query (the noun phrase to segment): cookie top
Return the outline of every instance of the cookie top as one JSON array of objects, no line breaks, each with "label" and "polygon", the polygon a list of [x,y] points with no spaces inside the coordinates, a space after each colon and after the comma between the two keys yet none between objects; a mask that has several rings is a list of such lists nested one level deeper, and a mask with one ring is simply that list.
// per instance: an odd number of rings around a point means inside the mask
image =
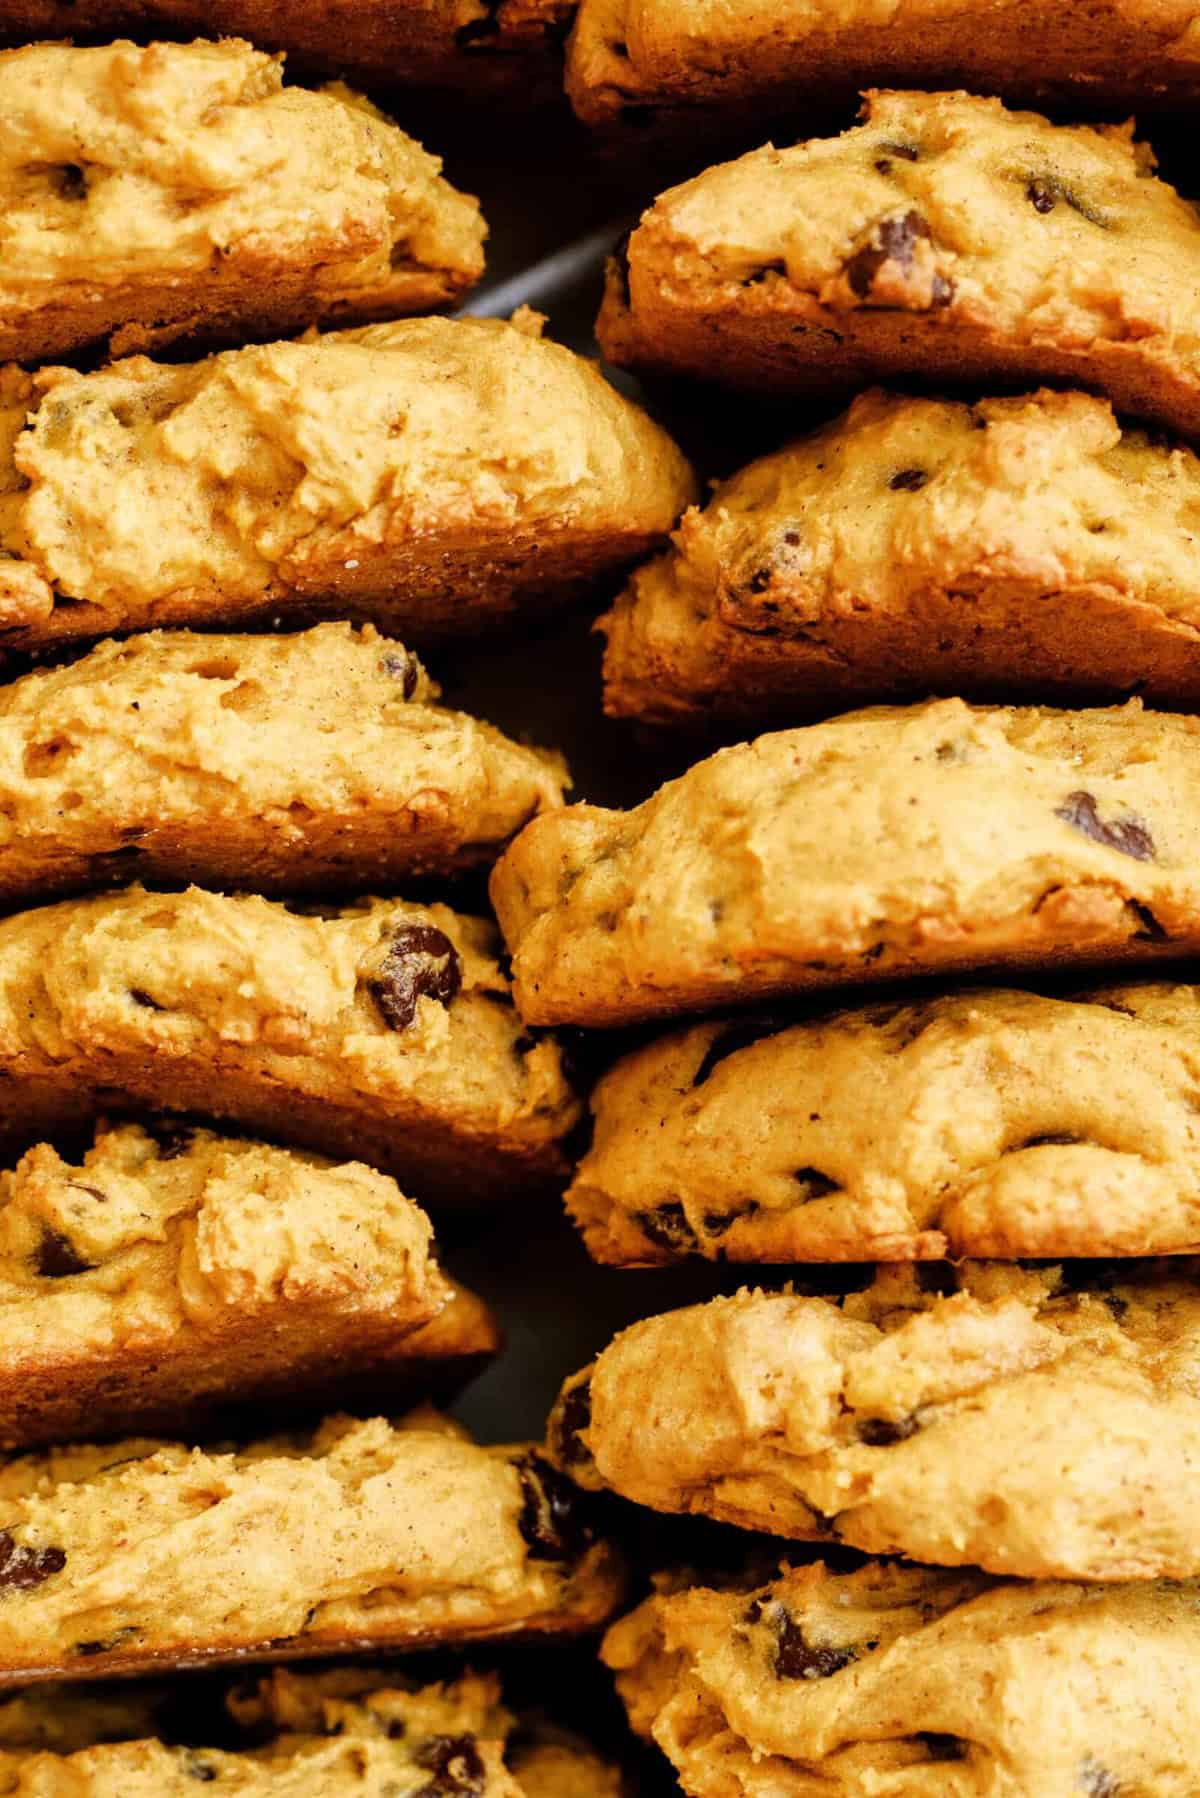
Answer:
[{"label": "cookie top", "polygon": [[1023,1578],[1144,1579],[1200,1575],[1200,1523],[1189,1494],[1200,1463],[1200,1414],[1193,1377],[1200,1336],[1200,1292],[1194,1266],[1169,1274],[1144,1263],[1106,1277],[1094,1267],[1025,1269],[1001,1263],[965,1263],[956,1273],[938,1269],[930,1290],[911,1267],[884,1267],[866,1290],[838,1300],[748,1291],[635,1323],[565,1388],[548,1432],[556,1460],[580,1480],[666,1512],[696,1512],[770,1534],[829,1541],[946,1566],[973,1565]]},{"label": "cookie top", "polygon": [[635,1728],[666,1751],[691,1798],[857,1797],[874,1789],[909,1798],[1063,1798],[1066,1793],[1105,1795],[1142,1789],[1160,1798],[1188,1798],[1191,1785],[1200,1630],[1196,1585],[1159,1582],[1110,1587],[994,1582],[982,1577],[872,1563],[846,1575],[815,1566],[794,1569],[754,1593],[693,1587],[653,1597],[610,1630],[603,1647]]},{"label": "cookie top", "polygon": [[438,704],[438,690],[414,655],[369,627],[330,623],[299,634],[260,636],[160,632],[104,644],[65,666],[36,670],[0,689],[0,894],[14,901],[82,887],[134,866],[147,877],[284,892],[340,886],[386,888],[403,879],[488,862],[531,816],[560,804],[567,775],[561,756],[520,746],[490,725]]},{"label": "cookie top", "polygon": [[704,725],[714,718],[786,721],[846,704],[935,691],[997,696],[1137,690],[1170,703],[1190,704],[1197,695],[1193,519],[1200,500],[1200,462],[1192,451],[1119,426],[1106,400],[1053,391],[967,404],[872,391],[861,395],[841,419],[740,471],[680,522],[672,548],[637,571],[605,619],[605,711],[659,723]]},{"label": "cookie top", "polygon": [[987,988],[800,1019],[782,1012],[702,1024],[666,1036],[619,1060],[594,1089],[595,1140],[577,1170],[566,1201],[594,1258],[619,1265],[650,1265],[699,1254],[714,1260],[773,1262],[1150,1255],[1200,1250],[1200,1136],[1192,1098],[1192,1065],[1200,1035],[1200,995],[1195,987],[1146,983],[1063,998]]},{"label": "cookie top", "polygon": [[1194,207],[1154,174],[1153,153],[1133,140],[1132,126],[1055,126],[1036,113],[1008,111],[1000,101],[962,93],[872,92],[861,125],[841,136],[752,152],[665,192],[644,216],[628,244],[627,266],[613,262],[598,334],[609,360],[779,388],[849,386],[909,373],[970,383],[1077,380],[1108,395],[1116,406],[1192,435],[1200,431],[1200,226]]},{"label": "cookie top", "polygon": [[512,1006],[492,924],[439,906],[373,899],[300,911],[255,896],[231,897],[196,889],[163,895],[133,888],[105,897],[68,901],[0,919],[0,1065],[24,1100],[7,1118],[7,1138],[54,1120],[89,1116],[98,1095],[227,1118],[326,1152],[355,1156],[415,1181],[414,1194],[468,1199],[559,1176],[565,1165],[560,1145],[578,1112],[554,1041],[527,1033]]},{"label": "cookie top", "polygon": [[1138,704],[1073,713],[1039,708],[975,708],[951,699],[907,708],[877,708],[727,749],[698,764],[628,814],[577,805],[528,825],[495,868],[490,891],[513,958],[516,1001],[529,1022],[605,1025],[747,1001],[756,997],[934,970],[1141,959],[1200,946],[1200,898],[1189,821],[1200,805],[1200,728],[1195,719],[1143,711]]},{"label": "cookie top", "polygon": [[441,164],[369,103],[340,86],[315,93],[283,81],[282,60],[229,37],[221,42],[83,47],[43,42],[0,55],[0,359],[44,361],[110,335],[115,353],[163,345],[180,336],[235,336],[242,317],[256,321],[274,284],[286,290],[302,271],[307,295],[298,308],[284,301],[275,332],[325,319],[363,319],[444,305],[482,274],[485,229],[477,204],[440,177]]},{"label": "cookie top", "polygon": [[447,1643],[476,1638],[579,1631],[602,1622],[619,1596],[621,1579],[611,1549],[595,1540],[561,1479],[527,1448],[482,1448],[437,1413],[425,1411],[401,1422],[331,1417],[311,1435],[266,1438],[237,1449],[199,1450],[174,1442],[139,1439],[17,1457],[0,1466],[6,1528],[0,1539],[0,1683],[98,1677],[109,1672]]},{"label": "cookie top", "polygon": [[[230,351],[191,364],[159,364],[138,356],[94,372],[0,370],[0,633],[14,647],[160,623],[292,615],[305,605],[428,622],[426,564],[451,551],[500,565],[508,593],[523,584],[525,536],[569,537],[583,559],[577,573],[636,553],[669,530],[696,490],[689,468],[669,438],[583,358],[540,337],[541,320],[524,312],[511,324],[489,319],[411,319]],[[458,612],[471,612],[471,585],[464,575]]]}]

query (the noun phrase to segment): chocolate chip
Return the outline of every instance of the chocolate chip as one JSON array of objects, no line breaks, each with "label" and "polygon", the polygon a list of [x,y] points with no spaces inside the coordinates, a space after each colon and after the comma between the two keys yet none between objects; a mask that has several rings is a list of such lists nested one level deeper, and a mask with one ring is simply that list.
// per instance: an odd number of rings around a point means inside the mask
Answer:
[{"label": "chocolate chip", "polygon": [[634,1220],[645,1235],[659,1247],[679,1253],[688,1253],[696,1247],[696,1236],[681,1203],[669,1201],[651,1210],[633,1213]]},{"label": "chocolate chip", "polygon": [[845,271],[853,292],[861,298],[867,297],[880,269],[888,262],[895,262],[904,269],[911,268],[917,243],[932,236],[927,221],[914,209],[899,218],[883,219],[876,227],[874,244],[865,246],[853,255],[845,265]]},{"label": "chocolate chip", "polygon": [[[1142,927],[1135,935],[1135,940],[1169,941],[1169,933],[1160,923],[1150,908],[1136,901],[1129,901],[1128,907],[1138,918]],[[1110,1006],[1110,1009],[1125,1009],[1117,1006]]]},{"label": "chocolate chip", "polygon": [[1084,1757],[1077,1769],[1075,1782],[1078,1790],[1089,1798],[1121,1798],[1121,1782],[1090,1755]]},{"label": "chocolate chip", "polygon": [[621,302],[627,308],[631,305],[629,249],[632,235],[632,229],[622,234],[615,245],[611,254],[613,266],[616,274]]},{"label": "chocolate chip", "polygon": [[1010,1146],[1004,1153],[1010,1153],[1042,1146],[1073,1146],[1079,1144],[1082,1139],[1076,1135],[1065,1133],[1048,1133],[1032,1136]]},{"label": "chocolate chip", "polygon": [[129,998],[137,1007],[158,1011],[165,1009],[148,993],[143,988],[129,989]]},{"label": "chocolate chip", "polygon": [[801,1189],[800,1198],[802,1203],[807,1203],[841,1190],[839,1183],[833,1180],[816,1168],[804,1167],[796,1170],[793,1178]]},{"label": "chocolate chip", "polygon": [[880,1419],[865,1419],[860,1422],[858,1430],[860,1441],[869,1446],[889,1446],[907,1439],[917,1433],[919,1426],[913,1417],[895,1421]]},{"label": "chocolate chip", "polygon": [[368,990],[384,1019],[393,1030],[403,1031],[413,1023],[419,997],[426,996],[447,1007],[461,989],[462,962],[452,942],[441,930],[429,925],[401,926],[393,933],[388,951],[378,973],[367,982]]},{"label": "chocolate chip", "polygon": [[918,161],[920,153],[918,147],[897,141],[888,140],[880,143],[877,147],[882,154],[914,163]]},{"label": "chocolate chip", "polygon": [[1108,824],[1100,819],[1095,797],[1087,791],[1078,790],[1069,794],[1061,807],[1056,809],[1055,815],[1076,830],[1105,847],[1141,861],[1154,859],[1156,852],[1153,839],[1147,825],[1134,815]]},{"label": "chocolate chip", "polygon": [[840,1648],[812,1643],[805,1637],[803,1630],[782,1604],[777,1603],[764,1615],[774,1628],[777,1637],[771,1661],[775,1677],[780,1680],[814,1680],[830,1677],[857,1658],[857,1650],[853,1647]]},{"label": "chocolate chip", "polygon": [[68,1238],[50,1228],[44,1228],[38,1247],[36,1259],[37,1272],[44,1277],[63,1278],[89,1271],[92,1265],[80,1256]]},{"label": "chocolate chip", "polygon": [[579,1492],[576,1488],[537,1454],[529,1454],[515,1462],[521,1483],[522,1505],[518,1520],[519,1530],[529,1549],[531,1558],[561,1561],[575,1557],[590,1539],[590,1532],[582,1522]]},{"label": "chocolate chip", "polygon": [[1051,213],[1061,201],[1089,222],[1104,230],[1112,227],[1108,217],[1080,197],[1076,191],[1054,175],[1044,175],[1031,178],[1026,186],[1026,196],[1037,212],[1044,215]]},{"label": "chocolate chip", "polygon": [[404,699],[411,698],[417,686],[419,675],[419,666],[417,658],[406,652],[399,653],[394,652],[383,655],[381,665],[385,673],[401,683]]},{"label": "chocolate chip", "polygon": [[1058,197],[1049,183],[1040,178],[1034,178],[1028,185],[1026,191],[1027,198],[1039,213],[1046,214],[1054,210]]},{"label": "chocolate chip", "polygon": [[1113,1292],[1106,1292],[1100,1295],[1115,1321],[1122,1322],[1127,1314],[1129,1307],[1128,1301]]},{"label": "chocolate chip", "polygon": [[37,1587],[66,1566],[67,1555],[60,1547],[52,1546],[35,1549],[24,1545],[18,1546],[8,1529],[0,1529],[0,1589],[28,1590]]},{"label": "chocolate chip", "polygon": [[155,1117],[140,1120],[141,1127],[157,1146],[160,1160],[173,1160],[187,1152],[194,1141],[196,1133],[195,1127],[181,1119],[166,1117]]},{"label": "chocolate chip", "polygon": [[64,198],[79,202],[87,197],[88,183],[84,169],[79,164],[69,163],[62,165],[56,172],[54,180],[57,192]]},{"label": "chocolate chip", "polygon": [[789,1026],[787,1021],[777,1014],[763,1014],[731,1023],[710,1044],[697,1068],[692,1080],[693,1089],[705,1084],[722,1061],[757,1042],[778,1034]]},{"label": "chocolate chip", "polygon": [[941,1762],[966,1760],[968,1752],[968,1745],[962,1738],[952,1735],[929,1732],[922,1732],[919,1738],[928,1751],[931,1760]]},{"label": "chocolate chip", "polygon": [[434,1778],[415,1794],[413,1798],[474,1798],[485,1791],[488,1776],[473,1735],[464,1734],[456,1737],[434,1737],[419,1747],[414,1756],[417,1765],[433,1773]]},{"label": "chocolate chip", "polygon": [[582,1441],[582,1433],[590,1427],[592,1412],[590,1381],[584,1381],[566,1394],[559,1409],[557,1424],[557,1447],[559,1456],[567,1467],[577,1466],[589,1458],[589,1452]]},{"label": "chocolate chip", "polygon": [[908,468],[893,475],[888,483],[892,491],[918,491],[928,483],[930,476],[927,471],[917,468]]}]

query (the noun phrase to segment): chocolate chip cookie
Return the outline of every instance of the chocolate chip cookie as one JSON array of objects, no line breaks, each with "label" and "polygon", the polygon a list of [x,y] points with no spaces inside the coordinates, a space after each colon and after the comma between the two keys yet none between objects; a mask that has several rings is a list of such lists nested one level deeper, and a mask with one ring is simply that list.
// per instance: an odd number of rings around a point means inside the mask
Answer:
[{"label": "chocolate chip cookie", "polygon": [[1200,1466],[1200,1412],[1193,1371],[1200,1338],[1200,1284],[1193,1264],[1168,1272],[1142,1262],[1106,1275],[1103,1263],[1026,1269],[1001,1263],[965,1263],[957,1272],[939,1267],[931,1280],[912,1267],[881,1268],[870,1288],[841,1299],[748,1291],[635,1323],[565,1388],[548,1429],[554,1460],[586,1487],[609,1487],[658,1511],[700,1513],[748,1529],[1025,1578],[1146,1579],[1200,1575],[1200,1524],[1191,1494]]},{"label": "chocolate chip cookie", "polygon": [[1200,1251],[1200,1136],[1193,1093],[1200,1042],[1200,989],[1147,983],[1063,997],[984,989],[805,1018],[751,1013],[741,1020],[695,1025],[636,1050],[608,1071],[594,1090],[595,1140],[576,1171],[566,1202],[595,1260],[617,1265],[654,1265],[693,1255],[747,1262],[1127,1256]]},{"label": "chocolate chip cookie", "polygon": [[485,229],[476,203],[440,177],[441,164],[368,102],[340,87],[317,92],[283,82],[282,61],[231,38],[221,42],[78,48],[62,43],[39,43],[0,55],[0,359],[42,362],[107,343],[115,354],[160,348],[186,337],[229,342],[284,336],[318,322],[359,322],[434,309],[462,295],[482,274]]},{"label": "chocolate chip cookie", "polygon": [[692,1798],[863,1798],[870,1792],[905,1798],[1111,1798],[1134,1792],[1165,1798],[1192,1798],[1200,1638],[1200,1587],[1166,1582],[1107,1586],[1001,1583],[981,1577],[871,1563],[848,1575],[814,1566],[793,1569],[756,1592],[689,1587],[655,1596],[609,1631],[604,1649],[635,1728],[666,1752]]},{"label": "chocolate chip cookie", "polygon": [[27,1139],[124,1101],[221,1118],[340,1158],[360,1158],[411,1183],[415,1196],[469,1201],[560,1180],[566,1165],[561,1143],[579,1112],[554,1041],[525,1031],[511,1003],[491,924],[436,906],[375,899],[301,912],[258,897],[229,897],[196,889],[164,895],[133,888],[120,894],[62,903],[0,919],[0,1081],[8,1095],[0,1142]]},{"label": "chocolate chip cookie", "polygon": [[1044,379],[1096,388],[1118,407],[1191,436],[1200,432],[1200,220],[1194,207],[1154,174],[1154,155],[1126,127],[1063,127],[967,93],[874,93],[868,97],[862,125],[837,138],[763,149],[704,173],[659,197],[611,268],[598,331],[605,354],[616,363],[781,390],[828,390],[910,375],[937,382],[1026,386]]},{"label": "chocolate chip cookie", "polygon": [[490,891],[513,958],[516,1002],[528,1022],[607,1026],[809,989],[936,971],[1143,960],[1200,948],[1200,889],[1190,821],[1200,803],[1200,725],[1195,718],[1124,708],[1071,712],[1034,708],[976,708],[952,699],[908,708],[879,708],[760,738],[703,760],[630,813],[579,804],[527,825],[494,870]]},{"label": "chocolate chip cookie", "polygon": [[266,1660],[584,1631],[604,1621],[620,1598],[623,1581],[614,1551],[596,1538],[568,1485],[527,1446],[482,1448],[436,1412],[422,1411],[399,1423],[334,1416],[310,1435],[267,1437],[236,1449],[195,1449],[176,1442],[139,1439],[13,1458],[0,1467],[5,1526],[0,1536],[0,1685],[252,1659]]},{"label": "chocolate chip cookie", "polygon": [[605,708],[609,715],[702,728],[714,720],[789,722],[852,703],[939,692],[989,697],[1109,697],[1134,690],[1169,706],[1193,707],[1200,698],[1194,537],[1200,506],[1200,463],[1192,451],[1118,424],[1108,403],[1084,394],[1052,392],[966,404],[874,392],[860,396],[843,419],[743,469],[680,523],[672,548],[637,571],[606,618]]},{"label": "chocolate chip cookie", "polygon": [[487,724],[438,704],[438,690],[414,655],[374,630],[330,623],[287,637],[160,632],[105,644],[66,666],[36,671],[0,688],[0,898],[15,902],[139,875],[274,893],[391,887],[405,879],[488,862],[531,816],[560,804],[567,773],[560,757],[521,746]]},{"label": "chocolate chip cookie", "polygon": [[0,648],[23,648],[164,624],[302,621],[326,615],[383,624],[406,639],[467,631],[540,601],[545,605],[658,546],[696,492],[691,472],[669,437],[583,358],[540,337],[541,320],[524,311],[511,324],[489,319],[410,319],[230,351],[188,365],[131,358],[97,371],[0,369]]}]

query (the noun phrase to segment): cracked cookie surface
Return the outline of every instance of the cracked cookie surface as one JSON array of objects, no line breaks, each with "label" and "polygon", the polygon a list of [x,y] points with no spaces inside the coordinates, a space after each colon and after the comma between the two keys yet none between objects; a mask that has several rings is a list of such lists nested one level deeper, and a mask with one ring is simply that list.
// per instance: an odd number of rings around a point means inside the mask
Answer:
[{"label": "cracked cookie surface", "polygon": [[1128,1790],[1159,1798],[1189,1798],[1194,1788],[1197,1670],[1200,1660],[1200,1588],[1168,1582],[1107,1586],[996,1582],[978,1575],[872,1564],[843,1575],[817,1565],[793,1570],[754,1593],[693,1588],[658,1594],[609,1631],[604,1649],[635,1728],[668,1754],[690,1798],[1003,1798],[1112,1798]]},{"label": "cracked cookie surface", "polygon": [[370,627],[328,624],[292,636],[260,636],[164,632],[103,644],[67,666],[35,671],[0,689],[0,897],[12,902],[80,889],[117,875],[287,893],[338,887],[386,889],[397,881],[488,862],[531,816],[560,803],[567,772],[559,756],[523,747],[488,724],[438,704],[438,690],[414,655]]},{"label": "cracked cookie surface", "polygon": [[492,872],[491,895],[513,959],[515,1001],[529,1023],[619,1024],[805,990],[935,971],[1139,960],[1200,948],[1200,899],[1190,822],[1200,806],[1200,724],[1193,718],[1126,707],[1083,711],[974,707],[950,699],[901,709],[880,707],[729,748],[696,765],[631,812],[575,805],[527,825]]},{"label": "cracked cookie surface", "polygon": [[692,1512],[795,1540],[838,1541],[863,1551],[1026,1578],[1132,1579],[1189,1578],[1200,1572],[1200,1514],[1192,1496],[1200,1464],[1200,1407],[1195,1380],[1200,1341],[1200,1292],[1194,1264],[1170,1272],[1145,1263],[1106,1272],[1084,1264],[1027,1269],[1002,1263],[966,1263],[957,1271],[938,1269],[931,1286],[911,1267],[882,1268],[870,1287],[839,1300],[750,1290],[633,1324],[565,1387],[548,1429],[553,1457],[580,1482],[669,1513]]},{"label": "cracked cookie surface", "polygon": [[594,1141],[575,1173],[566,1203],[596,1261],[647,1266],[694,1255],[745,1262],[1072,1258],[1196,1252],[1200,1243],[1200,994],[1195,986],[1147,983],[1059,997],[987,988],[800,1019],[768,1014],[690,1027],[634,1051],[603,1076],[593,1093]]},{"label": "cracked cookie surface", "polygon": [[235,39],[217,43],[88,46],[37,44],[0,54],[0,361],[42,362],[106,342],[116,354],[159,348],[182,338],[238,342],[284,336],[319,322],[358,322],[435,309],[462,294],[483,273],[483,225],[477,204],[440,177],[441,164],[369,103],[341,86],[315,92],[284,83],[281,62]]},{"label": "cracked cookie surface", "polygon": [[981,698],[1141,695],[1186,710],[1200,697],[1194,542],[1200,523],[1200,463],[1192,451],[1119,426],[1107,402],[1079,393],[1043,392],[966,404],[886,394],[876,389],[830,426],[744,468],[681,521],[672,548],[637,571],[599,627],[606,633],[605,710],[614,716],[703,728],[712,719],[786,722],[849,704],[936,692]]},{"label": "cracked cookie surface", "polygon": [[498,1196],[560,1177],[566,1166],[561,1143],[578,1112],[555,1042],[524,1031],[499,964],[494,926],[438,906],[374,899],[300,912],[257,897],[228,897],[197,889],[168,895],[135,889],[110,896],[64,902],[0,919],[0,1082],[8,1097],[3,1140],[28,1138],[128,1101],[222,1118],[331,1155],[360,1157],[410,1183],[417,1199]]},{"label": "cracked cookie surface", "polygon": [[606,1620],[621,1595],[621,1575],[612,1549],[593,1537],[565,1482],[527,1446],[480,1448],[456,1426],[426,1409],[400,1422],[332,1417],[310,1435],[266,1437],[237,1449],[205,1450],[144,1438],[15,1457],[0,1466],[6,1530],[0,1537],[0,1684],[16,1684],[245,1659],[265,1660],[587,1630]]},{"label": "cracked cookie surface", "polygon": [[135,356],[96,371],[0,369],[0,647],[22,648],[163,624],[303,621],[326,615],[381,624],[408,638],[463,631],[564,593],[657,547],[696,492],[691,470],[667,435],[581,356],[540,337],[541,320],[524,311],[514,320],[419,318],[239,349],[180,365]]},{"label": "cracked cookie surface", "polygon": [[1155,175],[1153,155],[1123,127],[1061,127],[970,94],[876,93],[868,96],[864,124],[838,138],[759,150],[662,194],[631,236],[626,264],[613,260],[597,334],[610,361],[781,390],[850,387],[912,375],[935,382],[1029,386],[1041,379],[1085,385],[1107,395],[1116,407],[1192,436],[1200,433],[1200,223],[1195,208]]}]

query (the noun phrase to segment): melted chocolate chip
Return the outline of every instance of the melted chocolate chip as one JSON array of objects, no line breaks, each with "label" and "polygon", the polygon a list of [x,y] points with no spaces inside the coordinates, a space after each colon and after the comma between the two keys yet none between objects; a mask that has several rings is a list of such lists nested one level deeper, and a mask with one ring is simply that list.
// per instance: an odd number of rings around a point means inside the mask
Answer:
[{"label": "melted chocolate chip", "polygon": [[1026,196],[1036,211],[1044,215],[1054,211],[1058,203],[1062,202],[1086,220],[1100,228],[1110,229],[1110,220],[1101,212],[1080,197],[1078,193],[1056,176],[1045,175],[1032,177],[1026,186]]},{"label": "melted chocolate chip", "polygon": [[693,1076],[692,1087],[696,1088],[706,1083],[718,1066],[728,1057],[757,1042],[778,1034],[788,1027],[787,1021],[778,1015],[763,1014],[732,1023],[711,1042]]},{"label": "melted chocolate chip", "polygon": [[1077,790],[1067,796],[1062,806],[1056,809],[1055,815],[1076,830],[1105,847],[1141,861],[1154,859],[1156,852],[1153,838],[1145,823],[1134,815],[1108,824],[1099,818],[1096,797],[1084,790]]},{"label": "melted chocolate chip", "polygon": [[1057,196],[1051,184],[1040,178],[1035,178],[1027,185],[1026,196],[1037,212],[1047,214],[1054,210],[1057,203]]},{"label": "melted chocolate chip", "polygon": [[1064,1133],[1047,1133],[1029,1137],[1005,1150],[1006,1154],[1026,1149],[1044,1146],[1075,1146],[1083,1140],[1075,1134]]},{"label": "melted chocolate chip", "polygon": [[903,270],[911,268],[917,243],[932,236],[927,221],[914,209],[900,217],[881,220],[875,231],[876,242],[857,251],[844,266],[853,293],[862,299],[868,296],[877,274],[887,262],[896,262]]},{"label": "melted chocolate chip", "polygon": [[695,1248],[697,1239],[681,1203],[670,1201],[650,1210],[633,1213],[634,1220],[646,1236],[659,1247],[678,1253],[687,1253]]},{"label": "melted chocolate chip", "polygon": [[84,169],[79,164],[70,163],[61,165],[55,176],[56,191],[64,198],[79,202],[87,197],[88,183]]},{"label": "melted chocolate chip", "polygon": [[[1128,901],[1129,909],[1138,917],[1142,927],[1135,935],[1135,940],[1169,941],[1169,933],[1160,923],[1150,908],[1136,901]],[[1123,1009],[1114,1006],[1110,1009]]]},{"label": "melted chocolate chip", "polygon": [[165,1009],[152,996],[143,989],[135,988],[129,990],[129,998],[136,1005],[141,1008],[159,1011]]},{"label": "melted chocolate chip", "polygon": [[402,1031],[412,1025],[419,997],[426,996],[447,1007],[461,989],[462,962],[452,942],[442,931],[430,925],[410,925],[401,927],[393,933],[388,951],[378,973],[367,982],[368,990],[383,1017],[393,1030]]},{"label": "melted chocolate chip", "polygon": [[413,1798],[472,1798],[484,1792],[487,1778],[485,1767],[473,1736],[466,1734],[454,1737],[435,1737],[420,1746],[414,1757],[418,1766],[432,1772],[433,1778]]},{"label": "melted chocolate chip", "polygon": [[576,1488],[537,1454],[529,1454],[516,1461],[522,1492],[522,1506],[518,1520],[519,1530],[529,1549],[531,1558],[561,1561],[576,1557],[591,1537],[580,1516],[580,1498]]},{"label": "melted chocolate chip", "polygon": [[69,1239],[56,1231],[45,1228],[37,1249],[36,1262],[37,1272],[44,1277],[61,1278],[79,1274],[89,1270],[92,1265],[80,1256]]},{"label": "melted chocolate chip", "polygon": [[894,491],[918,491],[928,483],[930,476],[927,471],[917,468],[908,468],[893,475],[889,482],[890,489]]},{"label": "melted chocolate chip", "polygon": [[811,1643],[807,1640],[801,1627],[780,1604],[776,1625],[777,1637],[772,1667],[778,1680],[814,1680],[829,1677],[858,1657],[854,1647],[839,1648]]},{"label": "melted chocolate chip", "polygon": [[859,1426],[859,1438],[866,1446],[889,1446],[907,1439],[917,1433],[919,1426],[912,1416],[896,1421],[881,1419],[864,1419]]},{"label": "melted chocolate chip", "polygon": [[570,1390],[560,1405],[557,1423],[557,1444],[559,1456],[567,1467],[573,1467],[587,1460],[590,1454],[582,1440],[582,1433],[590,1427],[592,1412],[590,1381],[585,1381]]},{"label": "melted chocolate chip", "polygon": [[929,1732],[922,1732],[919,1738],[927,1749],[931,1760],[939,1762],[960,1761],[967,1759],[968,1745],[962,1738],[952,1735]]},{"label": "melted chocolate chip", "polygon": [[801,1190],[800,1197],[802,1203],[807,1203],[837,1191],[841,1190],[839,1183],[831,1179],[819,1170],[812,1167],[797,1169],[793,1177]]},{"label": "melted chocolate chip", "polygon": [[57,1546],[37,1548],[16,1544],[9,1530],[0,1529],[0,1589],[28,1590],[38,1586],[65,1567],[67,1559],[66,1553]]},{"label": "melted chocolate chip", "polygon": [[409,700],[415,691],[419,676],[419,665],[416,658],[407,652],[393,652],[383,655],[381,666],[386,673],[401,684],[404,698]]}]

